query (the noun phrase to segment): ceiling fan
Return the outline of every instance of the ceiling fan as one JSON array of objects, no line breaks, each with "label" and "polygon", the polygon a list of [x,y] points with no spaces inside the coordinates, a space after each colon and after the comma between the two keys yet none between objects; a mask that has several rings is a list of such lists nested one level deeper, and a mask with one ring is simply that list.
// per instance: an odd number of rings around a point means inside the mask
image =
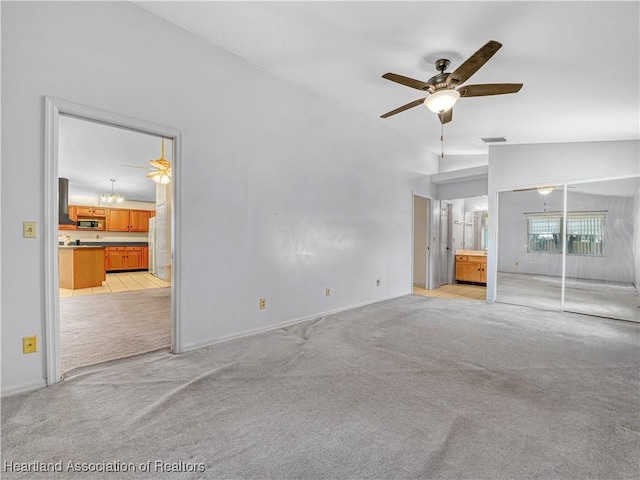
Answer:
[{"label": "ceiling fan", "polygon": [[157,183],[164,184],[170,183],[172,176],[172,170],[171,163],[164,158],[164,137],[161,144],[161,158],[154,160],[150,160],[149,163],[153,168],[131,165],[120,165],[124,167],[137,168],[152,170],[145,175]]},{"label": "ceiling fan", "polygon": [[393,73],[386,73],[382,77],[391,81],[420,90],[428,92],[428,96],[416,100],[382,115],[381,118],[386,118],[424,103],[430,110],[437,114],[442,124],[452,121],[452,108],[460,97],[471,97],[517,93],[524,85],[520,83],[480,84],[464,86],[460,86],[476,72],[501,48],[502,44],[496,41],[491,40],[482,47],[452,72],[444,72],[450,64],[449,59],[440,59],[435,62],[435,66],[439,73],[425,82]]}]

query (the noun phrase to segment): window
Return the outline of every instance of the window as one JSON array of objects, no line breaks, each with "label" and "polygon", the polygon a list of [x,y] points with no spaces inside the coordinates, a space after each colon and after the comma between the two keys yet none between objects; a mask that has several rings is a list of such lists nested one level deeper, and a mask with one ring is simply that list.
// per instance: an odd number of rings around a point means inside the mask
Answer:
[{"label": "window", "polygon": [[[568,213],[566,226],[567,232],[567,254],[574,255],[603,256],[603,235],[604,213],[589,214],[575,213]],[[563,216],[557,215],[527,215],[528,233],[528,253],[562,253],[562,238]]]}]

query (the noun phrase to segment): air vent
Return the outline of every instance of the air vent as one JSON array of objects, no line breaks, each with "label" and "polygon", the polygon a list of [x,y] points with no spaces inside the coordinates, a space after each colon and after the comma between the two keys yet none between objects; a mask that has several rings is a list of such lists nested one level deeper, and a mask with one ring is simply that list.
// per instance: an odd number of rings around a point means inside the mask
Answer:
[{"label": "air vent", "polygon": [[485,143],[503,143],[507,141],[505,137],[484,137],[486,138],[480,137],[481,140]]}]

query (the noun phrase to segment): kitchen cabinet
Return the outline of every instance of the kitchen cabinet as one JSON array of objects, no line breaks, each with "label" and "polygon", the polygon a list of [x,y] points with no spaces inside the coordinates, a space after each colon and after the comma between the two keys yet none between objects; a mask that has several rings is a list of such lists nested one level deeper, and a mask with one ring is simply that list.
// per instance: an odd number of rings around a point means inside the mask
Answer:
[{"label": "kitchen cabinet", "polygon": [[80,206],[76,206],[77,216],[80,217],[90,217],[88,218],[97,217],[106,217],[107,213],[107,208],[98,207]]},{"label": "kitchen cabinet", "polygon": [[79,289],[102,286],[102,283],[105,278],[104,261],[104,247],[80,246],[67,246],[59,248],[59,285],[61,288],[74,289]]},{"label": "kitchen cabinet", "polygon": [[[75,206],[70,206],[72,205],[68,206],[68,210],[69,218],[74,221],[77,221],[77,207]],[[59,225],[58,228],[60,230],[77,230],[77,229],[76,225]]]},{"label": "kitchen cabinet", "polygon": [[109,209],[107,216],[107,231],[134,232],[148,232],[149,226],[149,211],[143,210],[115,209]]},{"label": "kitchen cabinet", "polygon": [[149,267],[149,250],[148,246],[143,246],[142,248],[141,269],[148,269]]},{"label": "kitchen cabinet", "polygon": [[142,246],[115,246],[106,248],[107,253],[105,258],[106,268],[109,271],[139,270],[148,268],[148,260],[145,260],[144,250],[149,248]]},{"label": "kitchen cabinet", "polygon": [[465,251],[456,251],[455,272],[455,279],[458,281],[462,281],[478,283],[486,283],[487,274],[486,273],[486,269],[487,261],[486,252],[482,251],[475,251],[471,250]]},{"label": "kitchen cabinet", "polygon": [[130,218],[129,225],[129,231],[136,232],[148,232],[149,228],[149,211],[139,210],[129,210],[129,217]]}]

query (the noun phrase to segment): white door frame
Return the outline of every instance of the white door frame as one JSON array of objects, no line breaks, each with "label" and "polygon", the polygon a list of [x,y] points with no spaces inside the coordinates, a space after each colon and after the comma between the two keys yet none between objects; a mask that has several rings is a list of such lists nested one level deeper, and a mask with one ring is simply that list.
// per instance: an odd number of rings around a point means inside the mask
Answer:
[{"label": "white door frame", "polygon": [[[45,290],[44,335],[46,382],[47,386],[60,382],[60,320],[59,297],[58,242],[58,180],[59,114],[65,114],[86,120],[173,139],[173,174],[171,232],[173,252],[179,252],[181,244],[181,230],[180,226],[181,212],[181,132],[172,128],[109,112],[51,97],[44,97],[45,106],[44,131],[44,234]],[[180,255],[172,256],[171,301],[172,333],[172,352],[180,354],[183,350],[181,334],[182,330],[181,306],[182,302],[180,275],[181,270]]]}]

